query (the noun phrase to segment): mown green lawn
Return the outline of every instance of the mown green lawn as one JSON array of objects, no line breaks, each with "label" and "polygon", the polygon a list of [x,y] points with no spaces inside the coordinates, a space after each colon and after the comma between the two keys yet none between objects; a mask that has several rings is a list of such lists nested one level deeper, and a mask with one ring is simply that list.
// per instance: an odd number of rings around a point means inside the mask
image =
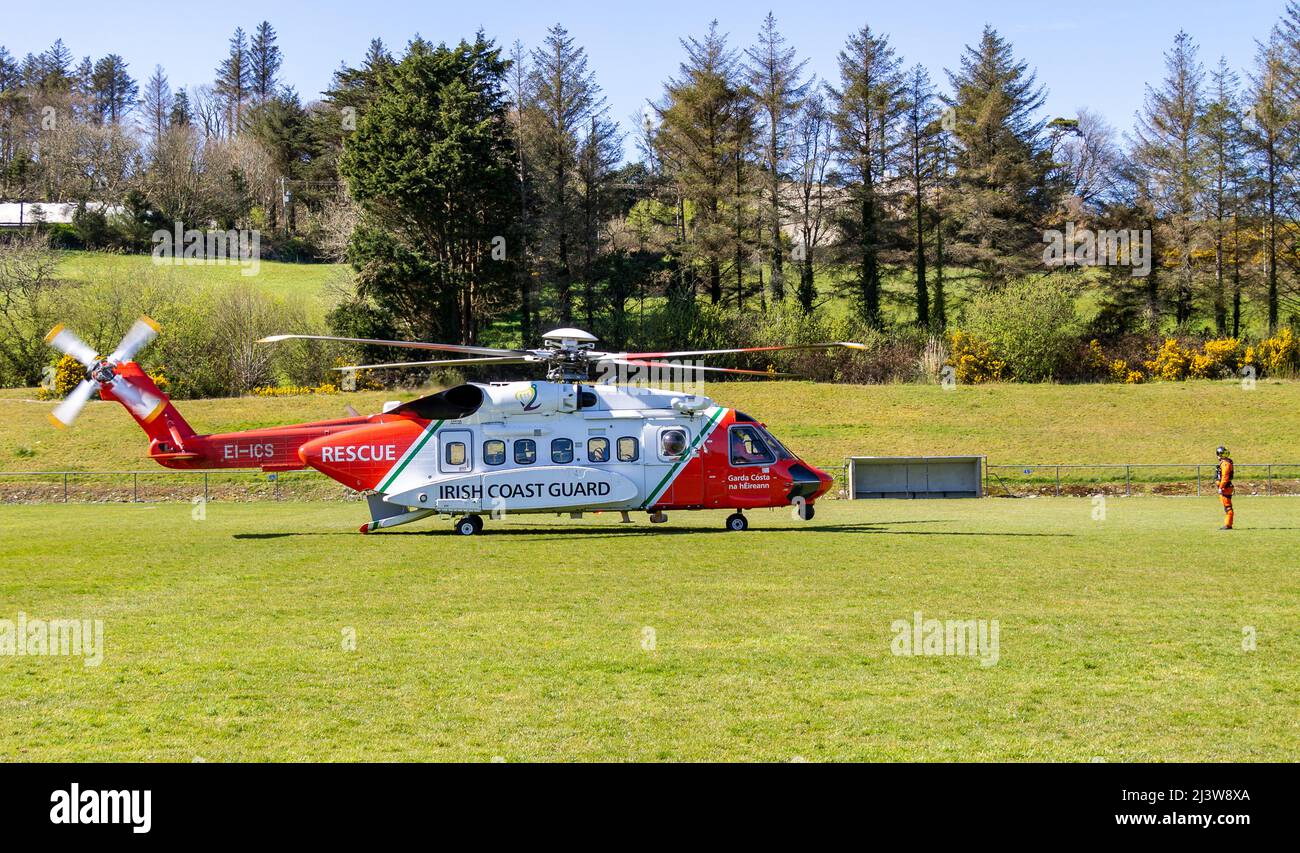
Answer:
[{"label": "mown green lawn", "polygon": [[[353,533],[365,510],[354,504],[210,504],[199,522],[188,504],[0,506],[0,617],[103,619],[103,663],[90,668],[74,657],[0,657],[0,760],[811,760],[1295,761],[1300,757],[1299,504],[1287,497],[1239,501],[1240,530],[1220,534],[1214,500],[1110,499],[1102,521],[1089,499],[829,503],[807,524],[780,512],[754,512],[749,533],[723,533],[721,513],[675,514],[667,525],[517,516],[489,524],[482,538],[454,538],[445,520],[366,537]],[[999,620],[996,665],[971,656],[896,656],[892,622],[925,618]]]},{"label": "mown green lawn", "polygon": [[251,284],[276,296],[300,299],[323,308],[333,307],[337,295],[330,286],[331,281],[338,277],[343,266],[331,264],[290,263],[260,260],[255,274],[246,276],[239,265],[156,265],[149,254],[129,255],[87,251],[60,251],[59,275],[67,279],[86,282],[107,277],[160,276],[188,282],[207,284]]},{"label": "mown green lawn", "polygon": [[[1300,382],[1265,380],[1249,391],[1232,382],[1177,382],[1142,385],[1024,385],[962,386],[953,390],[921,385],[849,386],[786,381],[713,383],[705,391],[721,404],[736,407],[769,424],[778,437],[811,462],[831,469],[851,455],[986,455],[994,464],[1214,463],[1213,448],[1226,443],[1240,464],[1263,462],[1300,463],[1296,426],[1300,403]],[[33,390],[0,389],[0,471],[49,470],[132,470],[146,464],[147,439],[118,405],[92,401],[71,430],[55,431],[45,417],[56,403],[35,401]],[[223,431],[342,416],[349,403],[364,414],[380,410],[385,399],[408,399],[416,394],[390,391],[318,396],[177,401],[179,410],[199,432]]]}]

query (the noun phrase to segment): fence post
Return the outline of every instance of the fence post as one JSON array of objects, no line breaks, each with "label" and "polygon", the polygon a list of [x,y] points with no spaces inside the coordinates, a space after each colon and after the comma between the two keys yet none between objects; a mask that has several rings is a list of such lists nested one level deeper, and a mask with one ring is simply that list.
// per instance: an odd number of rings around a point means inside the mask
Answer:
[{"label": "fence post", "polygon": [[65,472],[63,475],[63,502],[66,503],[68,502],[68,477],[69,475]]},{"label": "fence post", "polygon": [[133,472],[133,502],[139,502],[138,483],[138,472]]},{"label": "fence post", "polygon": [[203,474],[203,496],[205,504],[208,502],[209,496],[209,491],[208,484],[209,474],[205,471]]},{"label": "fence post", "polygon": [[1270,463],[1267,470],[1267,478],[1266,495],[1271,496],[1272,468],[1274,466]]},{"label": "fence post", "polygon": [[1061,485],[1060,472],[1061,466],[1058,464],[1056,467],[1056,495],[1058,498],[1061,494]]},{"label": "fence post", "polygon": [[1196,467],[1196,480],[1197,484],[1196,491],[1197,496],[1200,497],[1201,495],[1201,465],[1198,464]]},{"label": "fence post", "polygon": [[1126,497],[1132,496],[1131,494],[1130,465],[1125,465],[1125,479]]}]

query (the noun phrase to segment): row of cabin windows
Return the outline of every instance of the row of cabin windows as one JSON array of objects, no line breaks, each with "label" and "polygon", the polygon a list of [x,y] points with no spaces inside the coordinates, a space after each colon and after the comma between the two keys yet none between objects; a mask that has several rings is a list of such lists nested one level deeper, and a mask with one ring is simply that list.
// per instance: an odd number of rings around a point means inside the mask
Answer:
[{"label": "row of cabin windows", "polygon": [[[513,443],[513,457],[516,464],[531,465],[537,461],[537,445],[534,439],[516,439]],[[590,463],[605,463],[610,461],[610,440],[604,437],[592,437],[587,440],[587,458]],[[568,464],[574,461],[574,442],[567,438],[556,438],[551,441],[551,462],[558,464]],[[483,446],[483,460],[486,465],[495,466],[504,464],[506,460],[506,442],[502,440],[486,440]],[[636,462],[639,458],[640,453],[639,440],[634,437],[620,437],[616,444],[617,459],[621,462]],[[466,445],[462,442],[447,442],[444,447],[445,465],[458,467],[466,464]]]}]

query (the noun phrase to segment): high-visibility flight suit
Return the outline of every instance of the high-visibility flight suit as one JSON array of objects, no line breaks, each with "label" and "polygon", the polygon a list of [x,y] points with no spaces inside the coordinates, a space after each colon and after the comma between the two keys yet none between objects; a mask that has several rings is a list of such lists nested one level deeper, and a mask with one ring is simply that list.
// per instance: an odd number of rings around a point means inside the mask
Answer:
[{"label": "high-visibility flight suit", "polygon": [[1221,503],[1225,511],[1224,528],[1232,530],[1234,521],[1234,513],[1232,501],[1233,491],[1233,461],[1227,456],[1221,458],[1217,468],[1216,477]]}]

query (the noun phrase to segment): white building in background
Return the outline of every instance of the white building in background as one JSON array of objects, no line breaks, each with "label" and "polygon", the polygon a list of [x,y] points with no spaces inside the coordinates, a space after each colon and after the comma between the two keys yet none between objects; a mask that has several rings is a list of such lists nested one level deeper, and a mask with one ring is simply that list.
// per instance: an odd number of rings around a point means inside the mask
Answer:
[{"label": "white building in background", "polygon": [[[78,207],[76,202],[36,202],[20,201],[18,202],[0,202],[0,228],[14,228],[27,227],[41,222],[49,224],[70,224]],[[122,212],[124,208],[119,205],[108,205],[102,202],[86,202],[86,209],[103,210],[106,215],[114,215]]]}]

